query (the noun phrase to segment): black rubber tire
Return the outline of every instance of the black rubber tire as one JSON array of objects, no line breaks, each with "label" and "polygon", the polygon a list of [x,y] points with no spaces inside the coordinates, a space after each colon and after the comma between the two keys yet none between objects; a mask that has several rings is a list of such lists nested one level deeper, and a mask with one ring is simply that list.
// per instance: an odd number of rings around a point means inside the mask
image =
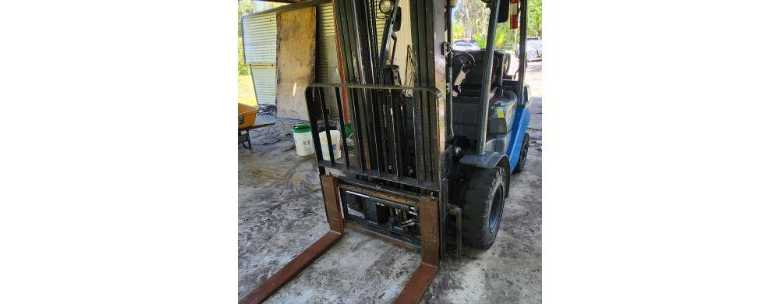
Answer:
[{"label": "black rubber tire", "polygon": [[[494,242],[500,226],[506,194],[508,190],[506,183],[505,169],[502,165],[498,167],[490,169],[475,168],[471,170],[470,178],[467,182],[464,194],[462,233],[464,245],[477,249],[485,250],[490,248]],[[491,218],[495,221],[491,224]]]},{"label": "black rubber tire", "polygon": [[520,154],[520,158],[517,165],[513,171],[512,173],[515,174],[521,173],[525,165],[527,157],[530,144],[530,140],[529,135],[528,133],[525,133],[522,145]]}]

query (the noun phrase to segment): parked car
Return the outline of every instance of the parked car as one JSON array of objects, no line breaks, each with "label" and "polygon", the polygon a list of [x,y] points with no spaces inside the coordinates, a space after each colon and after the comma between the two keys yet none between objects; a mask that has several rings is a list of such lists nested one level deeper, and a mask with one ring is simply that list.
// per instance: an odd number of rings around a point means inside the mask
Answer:
[{"label": "parked car", "polygon": [[472,41],[462,40],[456,40],[453,44],[453,49],[457,51],[478,51],[481,49],[480,48],[476,43]]},{"label": "parked car", "polygon": [[526,55],[527,61],[542,61],[542,40],[538,38],[528,38],[526,41]]}]

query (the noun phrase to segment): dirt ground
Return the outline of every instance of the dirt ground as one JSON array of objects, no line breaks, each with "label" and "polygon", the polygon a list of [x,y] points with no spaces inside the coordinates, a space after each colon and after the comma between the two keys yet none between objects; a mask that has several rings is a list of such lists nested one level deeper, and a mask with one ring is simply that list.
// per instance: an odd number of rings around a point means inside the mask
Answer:
[{"label": "dirt ground", "polygon": [[[311,244],[327,231],[321,193],[314,159],[296,157],[291,131],[292,121],[282,120],[272,127],[251,131],[253,150],[239,148],[239,183],[238,187],[239,207],[239,298],[244,296]],[[496,242],[491,249],[481,252],[466,250],[460,259],[443,259],[439,273],[424,297],[425,303],[541,303],[542,255],[542,178],[541,174],[542,108],[541,63],[531,63],[527,75],[532,97],[530,131],[531,146],[524,172],[511,176],[509,199],[506,203],[502,222]],[[420,262],[419,254],[373,237],[349,230],[345,236],[328,251],[272,297],[267,303],[391,303],[400,291]]]}]

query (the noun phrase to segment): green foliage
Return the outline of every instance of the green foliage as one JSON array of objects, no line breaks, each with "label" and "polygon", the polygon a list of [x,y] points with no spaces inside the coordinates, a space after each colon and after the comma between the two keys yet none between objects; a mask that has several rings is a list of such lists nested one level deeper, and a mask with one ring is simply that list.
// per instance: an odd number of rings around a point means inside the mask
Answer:
[{"label": "green foliage", "polygon": [[463,32],[453,31],[453,38],[456,40],[463,39],[467,40],[484,41],[487,31],[487,22],[489,10],[482,1],[474,0],[463,0],[458,2],[454,10],[453,19],[454,28],[459,27],[463,28]]},{"label": "green foliage", "polygon": [[242,17],[251,14],[255,12],[255,8],[254,1],[250,0],[238,0],[238,36],[241,37],[242,35]]},{"label": "green foliage", "polygon": [[479,35],[481,36],[474,37],[474,40],[479,47],[482,48],[486,48],[487,44],[487,40],[485,36],[483,35]]},{"label": "green foliage", "polygon": [[464,32],[465,30],[463,24],[453,24],[453,37],[464,37]]},{"label": "green foliage", "polygon": [[245,64],[244,59],[243,39],[240,35],[238,38],[238,65],[239,75],[247,75],[249,71],[249,67]]},{"label": "green foliage", "polygon": [[541,37],[542,33],[542,0],[528,0],[528,37]]},{"label": "green foliage", "polygon": [[512,50],[516,49],[517,39],[516,30],[510,29],[508,21],[497,25],[496,36],[496,49],[507,49]]},{"label": "green foliage", "polygon": [[[487,21],[489,17],[489,11],[486,6],[482,1],[474,0],[460,0],[454,10],[453,17],[453,40],[473,40],[482,48],[486,47],[487,25]],[[519,36],[516,30],[509,29],[509,22],[498,24],[496,34],[496,47],[500,49],[515,50],[518,45]],[[541,17],[542,11],[541,0],[528,0],[528,37],[540,37],[542,32],[541,23]]]},{"label": "green foliage", "polygon": [[243,40],[242,37],[243,36],[242,29],[242,17],[246,15],[254,13],[255,9],[255,6],[252,0],[238,0],[238,23],[237,27],[238,39],[238,71],[239,75],[247,75],[249,70],[244,60]]}]

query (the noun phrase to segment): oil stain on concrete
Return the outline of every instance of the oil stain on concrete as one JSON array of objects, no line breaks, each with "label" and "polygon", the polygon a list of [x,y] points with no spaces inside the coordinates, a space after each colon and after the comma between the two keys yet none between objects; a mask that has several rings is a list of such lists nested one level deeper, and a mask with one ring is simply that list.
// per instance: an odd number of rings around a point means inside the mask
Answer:
[{"label": "oil stain on concrete", "polygon": [[[312,158],[300,158],[295,154],[290,121],[279,121],[275,126],[251,132],[253,150],[239,149],[239,279],[239,299],[244,296],[328,231],[315,162]],[[504,216],[496,242],[491,249],[481,252],[467,249],[460,259],[447,258],[442,261],[439,273],[424,297],[423,303],[541,303],[542,254],[541,233],[542,208],[541,199],[542,180],[541,173],[541,97],[533,97],[531,111],[533,115],[530,127],[531,147],[524,172],[511,176],[510,197],[505,206]],[[419,254],[367,235],[348,230],[344,238],[267,301],[269,303],[392,303],[420,262]]]}]

